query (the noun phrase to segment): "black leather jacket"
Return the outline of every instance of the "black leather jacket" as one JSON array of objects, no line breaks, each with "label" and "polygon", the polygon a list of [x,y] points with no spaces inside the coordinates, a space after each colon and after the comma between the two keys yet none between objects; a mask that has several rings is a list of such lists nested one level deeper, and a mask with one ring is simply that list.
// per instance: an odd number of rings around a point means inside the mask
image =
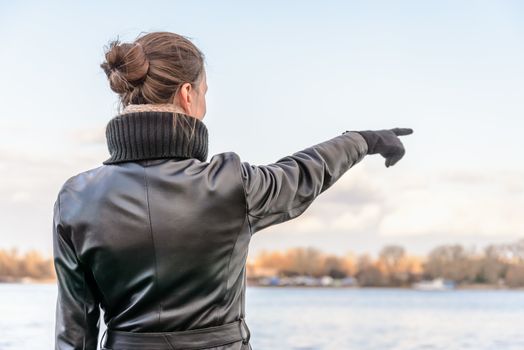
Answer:
[{"label": "black leather jacket", "polygon": [[[253,165],[241,160],[235,152],[226,152],[214,155],[208,162],[184,156],[123,158],[76,175],[68,179],[61,188],[54,206],[53,231],[54,259],[58,282],[58,297],[56,306],[55,349],[96,349],[99,331],[100,306],[104,311],[104,320],[108,329],[132,332],[170,332],[218,326],[245,317],[246,260],[250,240],[253,234],[265,228],[294,218],[302,214],[314,200],[367,154],[367,143],[357,132],[347,132],[266,165]],[[251,345],[234,342],[214,349],[250,349]]]}]

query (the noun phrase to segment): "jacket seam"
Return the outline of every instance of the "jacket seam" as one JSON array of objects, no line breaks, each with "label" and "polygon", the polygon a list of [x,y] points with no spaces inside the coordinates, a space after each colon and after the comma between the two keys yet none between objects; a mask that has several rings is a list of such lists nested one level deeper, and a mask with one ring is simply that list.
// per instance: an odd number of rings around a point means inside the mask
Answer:
[{"label": "jacket seam", "polygon": [[[228,262],[226,271],[227,271],[225,278],[225,281],[223,282],[225,286],[224,291],[224,296],[222,302],[226,299],[227,295],[228,286],[227,283],[229,278],[230,268],[230,264],[233,253],[236,246],[241,233],[246,221],[248,222],[249,232],[251,236],[251,227],[248,218],[247,205],[247,201],[245,195],[245,191],[241,177],[239,172],[239,175],[241,183],[242,190],[244,195],[245,213],[243,222],[240,228],[237,233],[236,238],[230,253],[229,254]],[[236,162],[238,160],[236,155],[232,155]]]},{"label": "jacket seam", "polygon": [[243,193],[244,198],[245,212],[245,213],[247,220],[250,233],[252,236],[252,228],[251,223],[249,220],[249,216],[256,217],[258,217],[249,213],[249,210],[247,198],[247,194],[245,189],[245,185],[241,175],[241,169],[242,165],[241,164],[240,159],[238,159],[236,153],[233,158],[238,162],[238,175]]},{"label": "jacket seam", "polygon": [[[86,295],[87,294],[86,281],[85,273],[84,271],[83,278],[83,303],[84,319],[84,323],[86,327],[87,330],[89,326],[87,319],[87,314]],[[83,349],[87,348],[86,347],[86,336],[84,333],[83,340]]]},{"label": "jacket seam", "polygon": [[316,195],[314,200],[310,200],[305,202],[303,202],[299,205],[290,209],[283,211],[269,212],[264,216],[257,216],[249,213],[248,215],[255,218],[259,219],[263,219],[268,216],[273,215],[286,214],[290,213],[290,212],[301,208],[307,205],[309,205],[319,196],[317,195]]},{"label": "jacket seam", "polygon": [[[147,208],[148,212],[149,230],[153,248],[153,252],[155,264],[155,288],[158,294],[158,266],[156,250],[152,226],[151,214],[149,198],[149,190],[147,178],[147,174],[146,167],[143,167],[144,173],[144,178],[146,197]],[[158,309],[158,324],[160,324],[161,309],[162,305],[160,300],[159,302]]]},{"label": "jacket seam", "polygon": [[[86,329],[88,328],[87,315],[86,296],[87,292],[86,285],[85,273],[83,270],[83,280],[82,278],[83,286],[82,296],[83,320]],[[61,203],[60,198],[61,190],[58,195],[58,223],[56,224],[61,224],[62,221],[61,216]],[[63,241],[63,244],[68,244],[66,240],[65,240],[57,229],[57,239]],[[86,349],[86,335],[84,334],[82,338],[82,350]],[[81,263],[79,260],[75,251],[74,252],[74,247],[71,247],[74,257],[77,261],[80,267]]]}]

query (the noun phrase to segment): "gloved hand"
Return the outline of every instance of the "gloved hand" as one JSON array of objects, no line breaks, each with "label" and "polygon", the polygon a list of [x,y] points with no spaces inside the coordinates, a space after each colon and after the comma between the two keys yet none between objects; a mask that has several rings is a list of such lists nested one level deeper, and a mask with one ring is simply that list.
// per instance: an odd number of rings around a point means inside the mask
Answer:
[{"label": "gloved hand", "polygon": [[[386,160],[385,162],[386,168],[395,164],[405,155],[405,150],[398,136],[408,135],[413,133],[413,130],[409,128],[396,128],[392,129],[386,129],[374,131],[372,130],[358,131],[350,130],[361,134],[368,144],[368,154],[373,154],[380,153]],[[349,132],[348,130],[343,133]]]}]

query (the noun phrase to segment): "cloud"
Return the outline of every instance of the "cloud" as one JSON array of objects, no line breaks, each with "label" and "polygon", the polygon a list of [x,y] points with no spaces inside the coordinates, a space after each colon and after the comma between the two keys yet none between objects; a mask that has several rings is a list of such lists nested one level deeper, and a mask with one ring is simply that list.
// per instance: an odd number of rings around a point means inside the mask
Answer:
[{"label": "cloud", "polygon": [[82,152],[77,148],[67,149],[63,153],[41,154],[36,152],[29,153],[14,149],[0,149],[0,169],[2,173],[2,180],[0,184],[0,211],[2,215],[2,227],[0,231],[0,248],[8,248],[13,246],[38,249],[50,254],[52,245],[51,234],[53,205],[59,190],[63,183],[70,177],[87,169],[98,166],[105,155],[96,153]]},{"label": "cloud", "polygon": [[378,234],[386,236],[436,234],[444,234],[453,236],[470,235],[494,236],[499,235],[516,235],[523,234],[524,222],[520,212],[524,205],[524,195],[516,196],[507,193],[496,183],[483,182],[479,183],[465,183],[460,186],[450,186],[444,183],[426,189],[399,194],[398,199],[398,204],[395,209],[382,219]]},{"label": "cloud", "polygon": [[11,195],[11,201],[17,203],[27,203],[31,201],[32,197],[30,193],[26,191],[17,191]]},{"label": "cloud", "polygon": [[104,125],[99,127],[89,128],[80,128],[71,130],[67,136],[69,140],[75,143],[82,144],[87,144],[106,145],[106,138],[105,134],[106,126]]},{"label": "cloud", "polygon": [[472,236],[496,237],[501,236],[517,237],[524,234],[524,219],[521,214],[524,203],[524,194],[522,187],[523,172],[519,170],[486,170],[480,173],[475,169],[444,169],[428,172],[423,169],[414,169],[387,173],[381,168],[363,164],[349,170],[342,178],[316,200],[304,214],[281,227],[268,228],[281,233],[308,233],[315,232],[324,233],[335,232],[358,233],[368,232],[380,237],[408,237],[444,235],[449,237]]},{"label": "cloud", "polygon": [[328,227],[333,230],[354,231],[366,231],[375,227],[378,221],[379,223],[383,214],[383,207],[377,203],[365,204],[359,211],[355,212],[348,210],[343,214],[331,221]]}]

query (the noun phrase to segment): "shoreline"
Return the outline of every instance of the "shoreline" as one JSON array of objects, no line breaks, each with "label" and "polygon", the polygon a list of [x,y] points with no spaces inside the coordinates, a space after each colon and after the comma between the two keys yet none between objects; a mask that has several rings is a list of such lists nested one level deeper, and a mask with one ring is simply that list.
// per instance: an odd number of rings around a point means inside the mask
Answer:
[{"label": "shoreline", "polygon": [[[248,283],[246,287],[275,288],[299,288],[322,289],[359,289],[363,290],[368,289],[388,289],[411,290],[417,290],[409,286],[332,286],[328,285],[324,286],[312,285],[265,285],[252,283]],[[511,287],[498,285],[482,284],[458,284],[453,288],[448,291],[461,290],[501,290],[524,291],[524,287]],[[0,284],[45,284],[52,285],[57,283],[57,279],[41,279],[21,278],[23,279],[0,280]]]},{"label": "shoreline", "polygon": [[[371,289],[386,289],[409,290],[418,290],[408,286],[404,287],[392,286],[364,286],[366,287],[358,286],[318,286],[296,285],[274,285],[272,286],[268,285],[248,284],[247,287],[272,288],[298,288],[321,289],[358,289],[362,290]],[[462,286],[458,286],[452,289],[446,290],[446,291],[469,290],[480,290],[478,291],[487,290],[485,291],[494,290],[522,291],[524,291],[524,287],[513,287],[490,285],[466,285]],[[423,292],[425,290],[419,290]]]}]

